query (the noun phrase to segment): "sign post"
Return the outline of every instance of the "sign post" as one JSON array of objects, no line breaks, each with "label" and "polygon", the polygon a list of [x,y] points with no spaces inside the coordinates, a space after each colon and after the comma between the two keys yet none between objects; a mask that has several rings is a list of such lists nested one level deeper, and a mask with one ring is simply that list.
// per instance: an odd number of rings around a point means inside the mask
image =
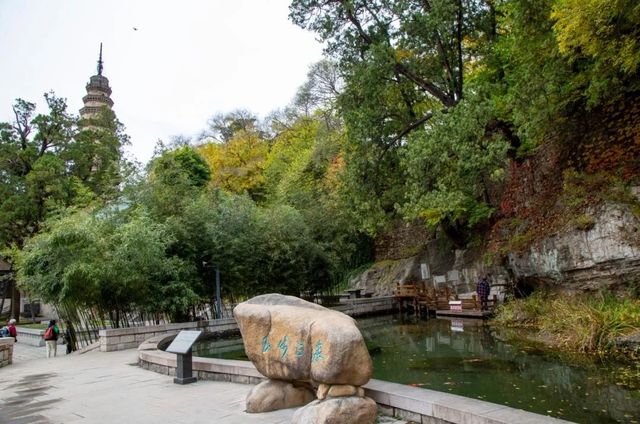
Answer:
[{"label": "sign post", "polygon": [[177,359],[176,376],[174,379],[174,383],[179,384],[189,384],[197,381],[197,378],[192,376],[192,346],[202,333],[202,331],[188,331],[184,330],[177,335],[166,350],[168,352],[177,354]]}]

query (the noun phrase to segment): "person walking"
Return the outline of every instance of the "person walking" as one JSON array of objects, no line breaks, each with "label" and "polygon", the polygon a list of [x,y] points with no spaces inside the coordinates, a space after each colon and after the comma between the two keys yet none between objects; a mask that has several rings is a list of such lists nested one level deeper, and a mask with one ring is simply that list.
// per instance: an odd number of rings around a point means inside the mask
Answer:
[{"label": "person walking", "polygon": [[54,358],[57,353],[57,342],[60,332],[55,320],[50,320],[48,327],[44,334],[44,339],[46,344],[46,348],[47,358],[51,357],[52,353]]}]

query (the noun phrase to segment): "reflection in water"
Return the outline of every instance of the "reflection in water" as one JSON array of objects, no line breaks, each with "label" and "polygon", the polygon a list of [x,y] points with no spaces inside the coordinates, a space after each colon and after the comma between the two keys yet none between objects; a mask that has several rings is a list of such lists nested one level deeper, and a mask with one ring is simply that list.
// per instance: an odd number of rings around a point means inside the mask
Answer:
[{"label": "reflection in water", "polygon": [[[374,364],[374,377],[380,379],[472,397],[582,423],[637,423],[640,415],[640,393],[615,380],[612,373],[621,369],[621,364],[605,364],[588,360],[567,362],[534,346],[510,344],[500,340],[489,326],[478,320],[446,319],[433,319],[425,321],[407,321],[387,316],[359,320],[359,326],[367,342]],[[194,355],[246,359],[240,340],[232,341],[228,340],[199,345]],[[636,378],[626,381],[637,389],[640,381]]]}]

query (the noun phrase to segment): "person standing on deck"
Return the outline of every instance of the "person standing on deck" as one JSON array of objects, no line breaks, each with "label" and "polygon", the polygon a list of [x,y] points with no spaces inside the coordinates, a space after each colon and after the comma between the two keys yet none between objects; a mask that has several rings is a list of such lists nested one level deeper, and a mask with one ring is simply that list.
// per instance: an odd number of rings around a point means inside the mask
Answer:
[{"label": "person standing on deck", "polygon": [[481,310],[488,310],[488,299],[490,291],[490,285],[488,281],[488,278],[485,274],[477,283],[476,291],[478,298],[481,303]]}]

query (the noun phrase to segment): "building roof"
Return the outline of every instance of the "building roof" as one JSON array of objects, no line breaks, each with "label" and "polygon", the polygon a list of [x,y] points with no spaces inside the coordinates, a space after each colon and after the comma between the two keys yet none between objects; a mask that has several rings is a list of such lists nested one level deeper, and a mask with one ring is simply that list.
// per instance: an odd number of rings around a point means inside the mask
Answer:
[{"label": "building roof", "polygon": [[0,260],[0,272],[4,272],[12,270],[10,264],[2,260]]}]

